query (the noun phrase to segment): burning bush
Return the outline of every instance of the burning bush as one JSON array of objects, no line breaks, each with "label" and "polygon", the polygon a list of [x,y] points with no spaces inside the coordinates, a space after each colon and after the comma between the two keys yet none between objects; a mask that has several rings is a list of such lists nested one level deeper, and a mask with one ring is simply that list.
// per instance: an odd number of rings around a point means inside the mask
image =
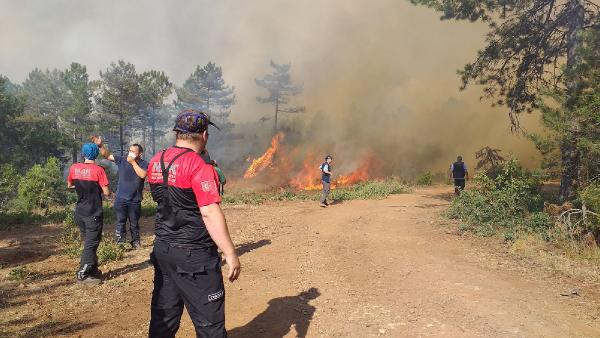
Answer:
[{"label": "burning bush", "polygon": [[253,160],[251,164],[246,171],[244,175],[245,179],[253,178],[266,169],[273,165],[274,157],[280,147],[280,145],[283,140],[285,135],[281,132],[280,132],[272,138],[271,142],[271,146],[267,149],[263,155],[258,158]]},{"label": "burning bush", "polygon": [[[285,135],[281,132],[273,137],[270,145],[264,153],[252,161],[243,176],[245,180],[252,180],[271,175],[268,183],[273,187],[289,186],[298,190],[321,190],[321,172],[318,168],[322,162],[321,157],[317,154],[322,152],[284,144]],[[354,169],[334,178],[331,183],[332,188],[350,186],[360,182],[364,182],[377,176],[381,166],[381,161],[372,153],[365,153]],[[338,168],[336,163],[333,168]],[[297,160],[301,158],[301,163]],[[347,166],[344,168],[353,168]]]}]

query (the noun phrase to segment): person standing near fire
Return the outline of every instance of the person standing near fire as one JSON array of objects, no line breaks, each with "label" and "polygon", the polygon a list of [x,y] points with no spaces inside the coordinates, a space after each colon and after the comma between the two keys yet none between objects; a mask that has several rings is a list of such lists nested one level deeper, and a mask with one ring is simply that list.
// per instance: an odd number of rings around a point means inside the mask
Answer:
[{"label": "person standing near fire", "polygon": [[455,194],[458,196],[465,188],[466,184],[466,180],[468,180],[468,172],[466,164],[463,161],[462,156],[458,156],[457,161],[453,163],[450,167],[450,177],[454,182],[455,190]]},{"label": "person standing near fire", "polygon": [[332,169],[331,164],[332,160],[332,156],[328,155],[325,158],[325,162],[321,163],[320,169],[322,173],[322,180],[321,178],[323,188],[322,189],[322,195],[320,201],[320,207],[327,207],[328,205],[327,198],[330,192],[331,188],[331,179]]},{"label": "person standing near fire", "polygon": [[154,247],[150,257],[154,270],[154,286],[151,304],[151,315],[149,327],[149,337],[175,337],[179,327],[184,305],[194,325],[197,337],[226,337],[225,322],[225,293],[221,268],[221,258],[217,249],[221,250],[229,269],[227,276],[230,282],[236,281],[240,273],[241,265],[230,236],[224,215],[220,207],[221,197],[218,191],[218,176],[213,166],[205,162],[200,155],[205,148],[208,140],[208,126],[213,124],[205,114],[197,110],[188,109],[177,116],[174,129],[176,144],[156,154],[149,163],[148,180],[153,198],[157,203]]}]

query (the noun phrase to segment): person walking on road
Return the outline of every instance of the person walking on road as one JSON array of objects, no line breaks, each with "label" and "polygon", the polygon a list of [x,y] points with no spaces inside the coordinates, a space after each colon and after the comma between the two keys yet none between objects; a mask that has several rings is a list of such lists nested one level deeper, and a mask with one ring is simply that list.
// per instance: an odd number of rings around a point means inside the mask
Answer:
[{"label": "person walking on road", "polygon": [[327,207],[328,205],[327,198],[330,192],[331,188],[331,177],[332,169],[331,164],[332,160],[332,156],[328,155],[325,158],[325,162],[321,163],[320,169],[322,173],[322,179],[321,177],[322,185],[322,193],[320,201],[320,207]]},{"label": "person walking on road", "polygon": [[221,268],[221,260],[217,248],[221,250],[229,269],[227,277],[231,283],[239,277],[241,266],[229,233],[224,214],[220,207],[221,197],[218,191],[218,177],[212,165],[206,163],[199,154],[205,149],[209,137],[208,126],[214,125],[204,113],[196,110],[184,110],[176,119],[174,130],[176,134],[176,145],[157,153],[150,161],[148,179],[153,199],[157,202],[157,214],[155,220],[155,244],[150,258],[154,267],[154,287],[152,296],[149,337],[174,337],[179,327],[184,304],[194,325],[197,337],[226,337],[225,322],[225,293]]},{"label": "person walking on road", "polygon": [[77,194],[77,201],[74,213],[75,222],[80,230],[81,238],[83,242],[83,249],[78,270],[76,274],[76,282],[100,284],[102,275],[98,267],[97,250],[101,240],[103,227],[103,218],[102,195],[109,196],[109,182],[106,174],[103,168],[95,163],[99,150],[97,145],[93,143],[87,143],[82,146],[83,163],[75,163],[70,167],[67,179],[67,186],[70,190],[74,188]]},{"label": "person walking on road", "polygon": [[128,220],[131,235],[131,239],[130,243],[134,249],[141,248],[139,224],[139,220],[141,216],[141,204],[143,197],[144,182],[147,174],[148,163],[142,159],[143,151],[143,147],[138,144],[132,144],[129,148],[129,153],[125,156],[120,156],[112,154],[103,143],[101,137],[92,137],[93,141],[97,144],[103,157],[115,163],[118,167],[118,179],[116,196],[114,202],[114,208],[116,216],[116,227],[115,234],[117,243],[122,244],[127,242],[127,233],[126,224]]},{"label": "person walking on road", "polygon": [[450,168],[450,177],[454,182],[455,190],[455,194],[458,196],[465,188],[466,184],[466,180],[468,180],[468,172],[466,164],[463,161],[462,156],[458,156],[457,161],[452,164]]}]

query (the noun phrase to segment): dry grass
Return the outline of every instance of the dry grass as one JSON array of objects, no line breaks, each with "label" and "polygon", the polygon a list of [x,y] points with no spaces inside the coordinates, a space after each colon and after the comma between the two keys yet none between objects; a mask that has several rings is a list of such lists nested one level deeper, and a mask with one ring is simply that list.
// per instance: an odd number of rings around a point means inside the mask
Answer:
[{"label": "dry grass", "polygon": [[585,247],[574,248],[569,245],[563,245],[546,241],[538,235],[534,234],[521,236],[514,241],[509,250],[514,253],[525,257],[534,259],[547,268],[561,273],[569,277],[573,277],[591,282],[600,282],[600,248],[583,248]]}]

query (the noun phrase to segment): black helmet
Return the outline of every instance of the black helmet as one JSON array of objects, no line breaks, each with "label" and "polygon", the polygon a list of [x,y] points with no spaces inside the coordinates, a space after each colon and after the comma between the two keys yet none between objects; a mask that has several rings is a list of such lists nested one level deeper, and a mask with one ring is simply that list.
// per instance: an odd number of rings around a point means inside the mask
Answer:
[{"label": "black helmet", "polygon": [[329,159],[333,159],[334,158],[330,155],[326,155],[325,160]]}]

